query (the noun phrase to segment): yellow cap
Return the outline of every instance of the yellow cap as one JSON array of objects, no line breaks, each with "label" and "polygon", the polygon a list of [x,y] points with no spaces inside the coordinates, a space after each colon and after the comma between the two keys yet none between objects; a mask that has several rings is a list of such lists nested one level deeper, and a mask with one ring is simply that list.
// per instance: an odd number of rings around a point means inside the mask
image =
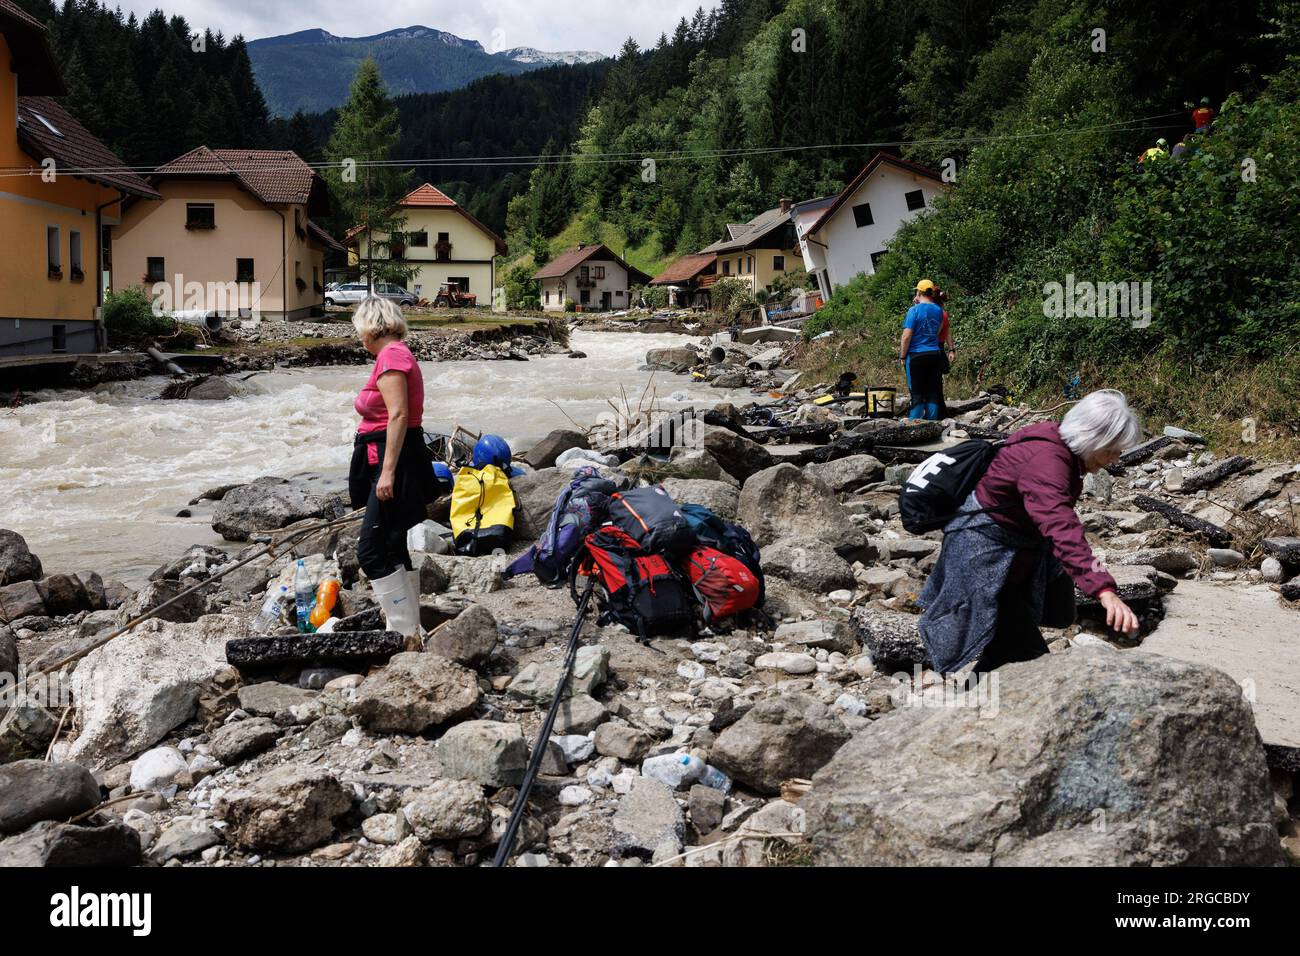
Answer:
[{"label": "yellow cap", "polygon": [[921,279],[916,286],[916,292],[931,292],[935,290],[935,285],[930,279]]}]

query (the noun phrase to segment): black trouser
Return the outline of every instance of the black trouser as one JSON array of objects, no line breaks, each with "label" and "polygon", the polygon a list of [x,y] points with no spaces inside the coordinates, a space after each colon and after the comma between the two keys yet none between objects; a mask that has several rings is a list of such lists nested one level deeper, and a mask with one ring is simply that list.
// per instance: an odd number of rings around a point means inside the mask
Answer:
[{"label": "black trouser", "polygon": [[[994,636],[981,654],[975,668],[976,672],[987,672],[1005,664],[1032,660],[1049,652],[1046,643],[1030,612],[1022,584],[1008,584],[999,592],[997,625]],[[1058,573],[1049,579],[1043,605],[1042,625],[1057,628],[1069,627],[1075,621],[1075,603],[1073,582],[1067,573]]]},{"label": "black trouser", "polygon": [[[370,581],[384,577],[401,568],[410,569],[412,564],[406,544],[407,530],[426,518],[425,505],[435,499],[437,490],[431,466],[419,429],[408,429],[395,469],[393,498],[387,501],[379,500],[376,490],[386,452],[384,432],[357,437],[349,473],[349,495],[352,507],[365,509],[357,550],[359,563]],[[378,463],[370,464],[367,457],[370,447],[375,448]]]},{"label": "black trouser", "polygon": [[375,490],[381,471],[381,465],[370,466],[371,473],[370,490],[357,548],[358,562],[370,581],[387,576],[400,568],[412,569],[412,562],[406,544],[408,527],[399,513],[394,501],[380,501]]}]

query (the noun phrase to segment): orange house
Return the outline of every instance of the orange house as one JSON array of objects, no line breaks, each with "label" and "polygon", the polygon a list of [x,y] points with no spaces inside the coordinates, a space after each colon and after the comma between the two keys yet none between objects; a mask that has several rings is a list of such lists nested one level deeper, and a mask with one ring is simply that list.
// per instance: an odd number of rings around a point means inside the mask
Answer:
[{"label": "orange house", "polygon": [[103,350],[106,342],[98,313],[107,279],[103,239],[107,226],[117,222],[124,198],[156,199],[159,194],[78,123],[53,98],[67,93],[48,44],[46,27],[9,1],[0,0],[0,357],[60,353],[85,353]]}]

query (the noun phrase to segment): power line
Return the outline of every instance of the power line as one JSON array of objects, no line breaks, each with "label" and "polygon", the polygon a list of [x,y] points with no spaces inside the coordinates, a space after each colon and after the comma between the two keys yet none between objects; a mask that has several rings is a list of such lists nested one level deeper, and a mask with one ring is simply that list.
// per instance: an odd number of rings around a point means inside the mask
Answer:
[{"label": "power line", "polygon": [[[353,160],[355,168],[436,167],[462,167],[481,168],[523,166],[586,165],[614,165],[636,163],[651,159],[657,163],[700,161],[812,151],[877,149],[916,146],[962,145],[1049,138],[1099,133],[1172,128],[1171,124],[1148,128],[1150,122],[1179,115],[1183,112],[1179,111],[1094,126],[1026,133],[925,138],[921,139],[829,144],[797,144],[767,147],[750,147],[720,150],[696,150],[692,149],[566,154],[525,154],[505,156],[410,158],[377,160]],[[156,173],[158,166],[56,167],[54,172],[73,175],[138,173],[146,175]],[[43,175],[46,170],[32,167],[0,167],[0,178]],[[258,166],[258,172],[287,172],[301,170],[301,164]],[[317,171],[343,168],[338,162],[302,163]]]}]

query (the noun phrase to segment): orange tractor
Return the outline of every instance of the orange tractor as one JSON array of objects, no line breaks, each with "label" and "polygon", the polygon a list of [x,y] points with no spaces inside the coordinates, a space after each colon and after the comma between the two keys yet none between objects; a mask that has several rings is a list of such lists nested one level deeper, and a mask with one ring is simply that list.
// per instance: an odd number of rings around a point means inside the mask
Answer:
[{"label": "orange tractor", "polygon": [[471,308],[476,306],[476,295],[461,290],[458,285],[444,283],[440,287],[438,292],[433,301],[433,307],[452,308]]}]

